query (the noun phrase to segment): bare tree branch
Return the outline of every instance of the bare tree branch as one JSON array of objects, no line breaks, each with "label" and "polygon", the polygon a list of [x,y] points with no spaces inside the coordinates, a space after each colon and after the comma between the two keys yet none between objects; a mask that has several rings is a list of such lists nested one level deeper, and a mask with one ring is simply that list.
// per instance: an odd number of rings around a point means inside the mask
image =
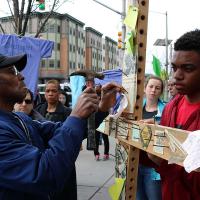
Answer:
[{"label": "bare tree branch", "polygon": [[11,19],[11,23],[16,33],[17,27],[17,23],[14,16],[13,12],[10,5],[9,1],[7,0],[7,1],[9,8],[11,14],[14,20],[15,26],[12,22],[12,21]]},{"label": "bare tree branch", "polygon": [[0,28],[3,34],[5,34],[5,32],[1,24],[0,23]]},{"label": "bare tree branch", "polygon": [[14,18],[15,20],[17,33],[19,34],[19,1],[17,0],[13,0],[13,4]]},{"label": "bare tree branch", "polygon": [[33,10],[33,6],[35,2],[35,0],[33,0],[31,6],[31,12],[34,12],[36,10]]},{"label": "bare tree branch", "polygon": [[29,0],[26,15],[25,13],[25,18],[22,31],[21,35],[23,35],[24,37],[25,34],[28,22],[31,12],[32,4],[32,0]]},{"label": "bare tree branch", "polygon": [[[29,21],[32,14],[33,13],[37,10],[39,6],[36,1],[37,0],[7,0],[8,5],[12,16],[12,20],[10,21],[15,31],[18,35],[24,36],[26,32],[28,24],[28,20]],[[67,1],[69,0],[63,0],[63,2],[60,0],[52,0],[53,3],[50,11],[45,14],[41,13],[41,19],[39,16],[40,20],[39,27],[36,34],[35,33],[35,37],[39,37],[38,36],[42,31],[47,24],[48,21],[53,12],[55,11]],[[1,29],[3,33],[3,28],[4,27],[0,26],[0,31]],[[13,10],[11,7],[13,6]],[[10,5],[12,4],[13,2],[13,5]],[[27,6],[26,4],[27,1]],[[21,2],[21,6],[20,4]],[[25,10],[26,8],[26,12]]]},{"label": "bare tree branch", "polygon": [[35,37],[38,37],[42,30],[46,24],[48,20],[53,12],[55,7],[59,1],[60,0],[54,0],[54,2],[52,6],[51,10],[44,21],[43,22],[36,34]]},{"label": "bare tree branch", "polygon": [[24,12],[25,0],[22,0],[21,5],[21,7],[19,15],[19,23],[18,32],[20,35],[22,28],[22,23],[24,15]]}]

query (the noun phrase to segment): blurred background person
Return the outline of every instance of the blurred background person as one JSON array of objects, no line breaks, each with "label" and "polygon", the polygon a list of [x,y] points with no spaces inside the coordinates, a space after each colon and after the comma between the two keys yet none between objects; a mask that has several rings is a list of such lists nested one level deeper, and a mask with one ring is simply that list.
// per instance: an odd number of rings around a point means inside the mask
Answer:
[{"label": "blurred background person", "polygon": [[173,99],[178,92],[175,85],[175,80],[172,78],[168,80],[168,90],[170,98],[171,99]]},{"label": "blurred background person", "polygon": [[23,112],[27,114],[29,116],[34,120],[45,120],[45,118],[38,112],[34,109],[33,110],[34,102],[33,98],[33,94],[28,88],[26,96],[23,101],[22,103],[16,103],[14,106],[14,111],[17,112]]},{"label": "blurred background person", "polygon": [[70,115],[71,111],[71,109],[67,107],[65,107],[59,100],[60,90],[60,86],[59,81],[51,79],[53,80],[49,80],[46,84],[45,91],[45,100],[47,101],[36,106],[36,110],[44,117],[48,120],[55,122],[62,122]]},{"label": "blurred background person", "polygon": [[69,107],[69,96],[68,95],[65,91],[61,89],[59,95],[59,100],[64,106]]},{"label": "blurred background person", "polygon": [[[100,159],[99,146],[100,145],[102,144],[102,141],[99,140],[102,140],[103,138],[104,150],[103,160],[108,160],[109,158],[109,140],[108,135],[104,134],[100,134],[102,133],[96,130],[95,135],[96,143],[96,147],[94,151],[95,159],[97,161],[101,160]],[[102,139],[101,138],[102,136]]]},{"label": "blurred background person", "polygon": [[[108,135],[104,134],[103,134],[100,132],[96,130],[95,132],[95,136],[96,148],[95,147],[94,152],[95,160],[98,161],[100,160],[99,145],[103,144],[102,143],[102,139],[103,139],[104,147],[104,153],[103,160],[108,160],[109,158],[109,140]],[[97,85],[95,86],[96,92],[100,98],[101,95],[101,87],[103,86],[99,85]]]},{"label": "blurred background person", "polygon": [[[136,199],[139,200],[160,200],[162,199],[161,192],[161,181],[160,174],[157,173],[154,168],[156,165],[149,159],[145,151],[140,151],[140,162],[138,170],[138,176],[137,195]],[[149,76],[146,81],[144,90],[145,96],[143,103],[143,117],[142,115],[143,120],[140,120],[147,123],[160,123],[162,112],[164,108],[165,104],[160,98],[162,94],[164,86],[162,79],[158,77],[154,76]]]}]

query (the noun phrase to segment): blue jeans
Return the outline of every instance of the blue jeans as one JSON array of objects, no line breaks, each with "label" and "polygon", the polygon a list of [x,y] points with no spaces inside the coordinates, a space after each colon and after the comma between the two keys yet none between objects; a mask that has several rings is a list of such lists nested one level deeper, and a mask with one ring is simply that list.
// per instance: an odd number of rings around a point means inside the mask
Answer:
[{"label": "blue jeans", "polygon": [[147,167],[140,165],[139,164],[138,172],[137,189],[136,200],[160,200],[162,199],[161,188],[161,180],[157,180],[157,178],[153,176],[152,170],[155,170],[152,168]]}]

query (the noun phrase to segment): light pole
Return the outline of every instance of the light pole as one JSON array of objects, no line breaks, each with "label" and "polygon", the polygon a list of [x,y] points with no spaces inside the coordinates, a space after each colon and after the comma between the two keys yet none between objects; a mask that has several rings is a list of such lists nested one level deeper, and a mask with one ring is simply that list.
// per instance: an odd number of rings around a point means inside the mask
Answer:
[{"label": "light pole", "polygon": [[168,77],[168,44],[169,46],[168,41],[168,19],[167,10],[165,14],[166,16],[166,35],[165,39],[166,53],[166,73]]},{"label": "light pole", "polygon": [[171,44],[172,40],[168,39],[168,17],[167,10],[165,13],[153,11],[151,11],[151,12],[159,14],[165,15],[165,39],[157,39],[154,44],[154,46],[165,46],[165,52],[166,56],[165,61],[165,68],[167,76],[168,76],[169,71],[168,68],[169,63],[168,56],[168,46]]},{"label": "light pole", "polygon": [[[118,14],[121,16],[122,21],[124,21],[126,14],[126,0],[122,0],[122,12],[120,12],[108,6],[107,5],[100,2],[96,0],[92,0],[95,2],[103,6],[104,7],[105,7]],[[123,22],[122,23],[122,37],[124,43],[125,40],[126,28]]]},{"label": "light pole", "polygon": [[165,52],[166,56],[165,61],[165,66],[166,76],[167,74],[166,80],[164,80],[165,85],[164,90],[164,99],[167,100],[168,100],[168,87],[167,87],[169,75],[168,64],[169,66],[168,55],[168,46],[171,44],[172,40],[169,40],[168,37],[168,17],[167,10],[165,13],[152,11],[151,12],[159,14],[165,15],[165,39],[157,39],[154,44],[156,46],[165,46]]}]

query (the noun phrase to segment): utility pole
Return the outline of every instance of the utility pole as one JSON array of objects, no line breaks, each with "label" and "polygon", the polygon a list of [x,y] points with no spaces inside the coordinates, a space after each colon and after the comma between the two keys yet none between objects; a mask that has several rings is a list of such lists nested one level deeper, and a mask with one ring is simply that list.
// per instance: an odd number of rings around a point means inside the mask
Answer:
[{"label": "utility pole", "polygon": [[168,58],[168,17],[167,10],[165,14],[166,16],[166,35],[165,39],[166,53],[166,64],[165,62],[166,66],[166,73],[168,77],[168,63],[169,65]]},{"label": "utility pole", "polygon": [[100,2],[96,0],[92,0],[95,2],[103,6],[104,7],[105,7],[114,12],[120,15],[122,20],[122,35],[123,43],[125,42],[126,28],[126,27],[123,22],[125,18],[126,14],[126,0],[122,0],[122,12],[116,10],[108,6],[107,5]]},{"label": "utility pole", "polygon": [[116,10],[102,3],[97,0],[92,0],[95,2],[118,14],[121,16],[122,22],[121,21],[122,25],[122,28],[121,26],[122,32],[122,49],[120,49],[120,61],[119,65],[122,66],[123,64],[124,51],[125,47],[125,43],[126,31],[126,27],[124,23],[125,15],[126,17],[126,0],[122,0],[122,12]]},{"label": "utility pole", "polygon": [[122,21],[122,36],[123,46],[124,46],[126,34],[126,27],[124,23],[124,21],[126,13],[126,0],[122,0],[122,13],[121,17]]}]

